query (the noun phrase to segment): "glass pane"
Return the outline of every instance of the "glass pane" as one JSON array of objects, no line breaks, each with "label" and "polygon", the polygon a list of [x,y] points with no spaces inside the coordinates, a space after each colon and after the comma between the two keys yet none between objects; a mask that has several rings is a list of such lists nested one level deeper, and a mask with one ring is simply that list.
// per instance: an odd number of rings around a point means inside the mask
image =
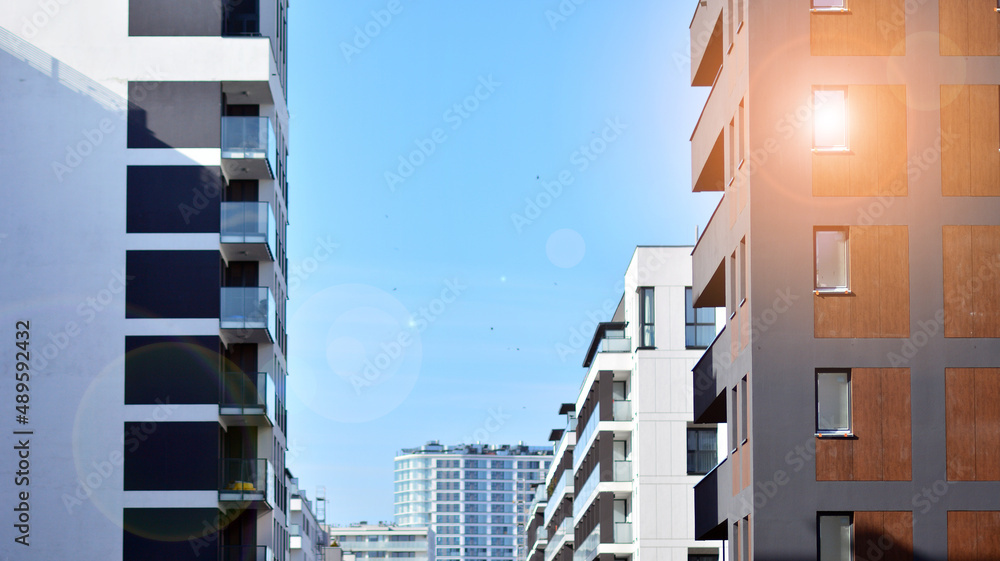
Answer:
[{"label": "glass pane", "polygon": [[813,8],[821,9],[836,8],[845,8],[846,4],[846,0],[813,0],[812,5]]},{"label": "glass pane", "polygon": [[689,347],[695,346],[699,346],[699,343],[697,339],[697,328],[693,325],[688,325],[685,329],[685,345]]},{"label": "glass pane", "polygon": [[713,339],[715,338],[716,332],[714,325],[710,326],[698,326],[697,346],[707,346],[712,343]]},{"label": "glass pane", "polygon": [[829,516],[820,516],[819,520],[820,556],[820,561],[851,561],[851,530],[850,517],[845,515],[831,515]]},{"label": "glass pane", "polygon": [[642,338],[643,340],[642,345],[647,347],[651,347],[655,346],[654,335],[654,329],[652,325],[648,325],[643,327],[643,331]]},{"label": "glass pane", "polygon": [[704,324],[711,324],[713,327],[715,324],[715,319],[716,315],[715,308],[699,308],[696,310],[697,314],[697,323]]},{"label": "glass pane", "polygon": [[642,304],[643,308],[643,323],[648,324],[654,323],[654,295],[652,287],[643,289],[641,295],[643,300]]},{"label": "glass pane", "polygon": [[717,436],[715,431],[711,429],[699,430],[699,449],[703,451],[717,451]]},{"label": "glass pane", "polygon": [[828,230],[815,232],[816,254],[816,289],[831,288],[847,289],[848,265],[848,239],[846,230]]},{"label": "glass pane", "polygon": [[850,431],[850,387],[848,374],[844,372],[837,373],[818,373],[817,378],[817,426],[820,431]]},{"label": "glass pane", "polygon": [[695,309],[693,308],[692,297],[692,288],[688,287],[685,290],[685,301],[686,323],[695,323]]},{"label": "glass pane", "polygon": [[846,91],[842,89],[835,90],[814,90],[814,136],[815,148],[847,147],[847,116]]}]

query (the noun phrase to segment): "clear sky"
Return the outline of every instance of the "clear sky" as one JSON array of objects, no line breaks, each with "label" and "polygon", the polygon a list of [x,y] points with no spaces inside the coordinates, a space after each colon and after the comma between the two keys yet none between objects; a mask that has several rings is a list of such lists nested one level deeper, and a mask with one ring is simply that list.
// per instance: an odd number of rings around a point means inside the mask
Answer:
[{"label": "clear sky", "polygon": [[697,226],[706,224],[719,198],[714,194],[692,194],[689,139],[708,90],[690,87],[688,27],[696,6],[695,0],[561,0],[294,0],[289,12],[291,144],[290,150],[288,464],[312,498],[317,486],[326,486],[328,522],[393,519],[393,456],[401,449],[429,441],[545,444],[550,430],[559,426],[558,405],[575,398],[584,373],[581,362],[593,330],[591,316],[606,322],[621,296],[619,283],[636,245],[693,245]]}]

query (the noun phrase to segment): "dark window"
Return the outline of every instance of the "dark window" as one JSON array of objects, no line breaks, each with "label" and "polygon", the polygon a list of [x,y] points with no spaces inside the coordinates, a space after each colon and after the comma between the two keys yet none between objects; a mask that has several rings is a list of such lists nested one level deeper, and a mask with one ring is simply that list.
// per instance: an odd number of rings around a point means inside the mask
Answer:
[{"label": "dark window", "polygon": [[688,286],[685,290],[685,308],[686,312],[685,327],[685,344],[688,349],[700,349],[707,348],[712,342],[716,336],[715,313],[715,308],[693,308],[693,290]]},{"label": "dark window", "polygon": [[687,428],[687,461],[689,474],[706,474],[716,466],[718,458],[717,441],[717,428]]},{"label": "dark window", "polygon": [[218,251],[126,251],[126,318],[218,318],[220,313],[220,255]]},{"label": "dark window", "polygon": [[220,341],[218,337],[204,336],[200,337],[130,336],[125,338],[125,404],[154,404],[161,403],[184,404],[219,404]]},{"label": "dark window", "polygon": [[[218,423],[180,422],[149,422],[124,422],[124,465],[123,486],[126,491],[218,490],[219,478],[219,434]],[[165,408],[162,414],[169,420],[169,413]],[[158,418],[154,412],[154,419]]]},{"label": "dark window", "polygon": [[218,558],[219,536],[213,529],[219,527],[219,509],[165,508],[126,508],[122,511],[123,541],[122,559],[167,559],[181,561],[195,561]]},{"label": "dark window", "polygon": [[220,205],[223,186],[220,167],[180,166],[127,166],[126,229],[127,233],[218,233],[220,229]]},{"label": "dark window", "polygon": [[718,555],[710,554],[688,554],[688,561],[718,561]]},{"label": "dark window", "polygon": [[649,287],[639,288],[639,313],[640,347],[645,347],[650,348],[655,347],[655,338],[654,325],[655,321],[654,310],[654,289]]},{"label": "dark window", "polygon": [[221,144],[221,125],[222,119],[221,88],[219,82],[129,82],[128,98],[127,148],[219,148]]}]

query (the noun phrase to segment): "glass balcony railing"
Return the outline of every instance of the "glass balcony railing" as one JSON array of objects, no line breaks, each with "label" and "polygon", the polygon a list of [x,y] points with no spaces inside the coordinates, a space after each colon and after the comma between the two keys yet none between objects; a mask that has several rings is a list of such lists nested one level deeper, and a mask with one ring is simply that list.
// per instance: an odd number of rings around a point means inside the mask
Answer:
[{"label": "glass balcony railing", "polygon": [[275,341],[276,325],[276,308],[274,299],[269,288],[265,287],[221,287],[220,329],[235,331],[234,335],[238,342],[271,342]]},{"label": "glass balcony railing", "polygon": [[220,242],[223,246],[222,249],[228,260],[273,260],[276,253],[276,224],[273,211],[270,204],[266,202],[222,202],[221,207]]},{"label": "glass balcony railing", "polygon": [[613,481],[618,482],[632,482],[632,466],[631,461],[624,460],[613,461]]},{"label": "glass balcony railing", "polygon": [[629,522],[616,522],[614,525],[613,539],[615,544],[627,544],[633,542],[632,535],[632,524]]},{"label": "glass balcony railing", "polygon": [[240,502],[265,501],[269,506],[274,504],[274,489],[269,483],[274,479],[274,470],[271,462],[265,459],[242,459],[229,458],[220,460],[220,479],[219,500],[229,502],[233,501]]},{"label": "glass balcony railing", "polygon": [[589,448],[590,440],[593,436],[600,418],[600,403],[596,401],[594,409],[589,418],[583,430],[578,433],[575,447],[573,451],[573,464],[575,469],[586,455]]},{"label": "glass balcony railing", "polygon": [[219,561],[273,561],[274,558],[270,549],[265,546],[252,546],[224,545],[219,547]]},{"label": "glass balcony railing", "polygon": [[238,160],[223,167],[230,179],[275,179],[277,155],[274,130],[268,117],[248,116],[223,116],[222,123],[221,156],[223,160]]},{"label": "glass balcony railing", "polygon": [[570,480],[572,476],[572,470],[564,469],[559,479],[554,487],[544,510],[543,519],[547,521],[551,520],[552,516],[561,503],[562,494],[567,484],[567,480]]},{"label": "glass balcony railing", "polygon": [[583,513],[583,508],[589,497],[595,490],[600,480],[599,473],[600,469],[594,469],[586,481],[575,493],[573,505],[573,518],[578,520]]},{"label": "glass balcony railing", "polygon": [[612,335],[612,332],[608,332],[606,337],[601,340],[601,344],[599,352],[617,352],[624,353],[631,352],[631,339],[623,336],[616,336]]},{"label": "glass balcony railing", "polygon": [[227,416],[263,417],[272,427],[275,423],[275,404],[276,400],[275,387],[272,377],[269,373],[246,374],[242,372],[224,372],[222,393],[220,397],[220,415]]},{"label": "glass balcony railing", "polygon": [[628,400],[619,400],[617,401],[613,401],[613,419],[616,421],[632,421],[632,415],[631,402]]},{"label": "glass balcony railing", "polygon": [[579,544],[574,552],[573,561],[591,561],[596,557],[598,548],[600,541],[600,525],[598,524],[590,534]]}]

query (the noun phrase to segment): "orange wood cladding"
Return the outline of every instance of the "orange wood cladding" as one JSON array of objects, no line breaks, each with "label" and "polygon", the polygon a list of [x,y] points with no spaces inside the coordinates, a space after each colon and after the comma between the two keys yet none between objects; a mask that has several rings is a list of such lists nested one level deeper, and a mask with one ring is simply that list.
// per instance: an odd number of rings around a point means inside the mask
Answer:
[{"label": "orange wood cladding", "polygon": [[992,0],[939,0],[940,54],[944,56],[995,56],[1000,54],[1000,20],[995,10],[997,4]]},{"label": "orange wood cladding", "polygon": [[1000,226],[943,226],[943,268],[945,312],[945,337],[982,337],[993,338],[1000,337]]},{"label": "orange wood cladding", "polygon": [[813,196],[906,196],[908,191],[906,169],[906,89],[900,85],[851,85],[847,90],[848,113],[848,153],[831,153],[813,152],[812,157],[813,173],[812,174]]},{"label": "orange wood cladding", "polygon": [[850,13],[833,13],[814,12],[810,14],[810,47],[812,56],[837,55],[862,56],[905,55],[905,16],[903,0],[857,0],[850,2]]},{"label": "orange wood cladding", "polygon": [[908,481],[912,479],[910,376],[908,369],[892,368],[877,369],[857,368],[851,371],[852,429],[855,439],[821,437],[817,438],[816,477],[818,481]]},{"label": "orange wood cladding", "polygon": [[1000,88],[996,85],[941,85],[941,131],[942,195],[947,196],[1000,196]]},{"label": "orange wood cladding", "polygon": [[908,231],[906,226],[852,226],[849,231],[850,273],[851,295],[814,295],[814,336],[818,338],[872,338],[909,336],[909,284]]},{"label": "orange wood cladding", "polygon": [[946,422],[947,476],[950,481],[1000,481],[1000,448],[996,445],[1000,437],[1000,368],[950,368],[945,371],[946,387]]},{"label": "orange wood cladding", "polygon": [[881,512],[875,511],[856,511],[854,515],[854,560],[877,559],[881,561],[901,561],[913,559],[913,523],[912,512],[896,511]]},{"label": "orange wood cladding", "polygon": [[947,519],[948,561],[977,561],[991,559],[1000,559],[1000,512],[994,511],[948,511]]}]

